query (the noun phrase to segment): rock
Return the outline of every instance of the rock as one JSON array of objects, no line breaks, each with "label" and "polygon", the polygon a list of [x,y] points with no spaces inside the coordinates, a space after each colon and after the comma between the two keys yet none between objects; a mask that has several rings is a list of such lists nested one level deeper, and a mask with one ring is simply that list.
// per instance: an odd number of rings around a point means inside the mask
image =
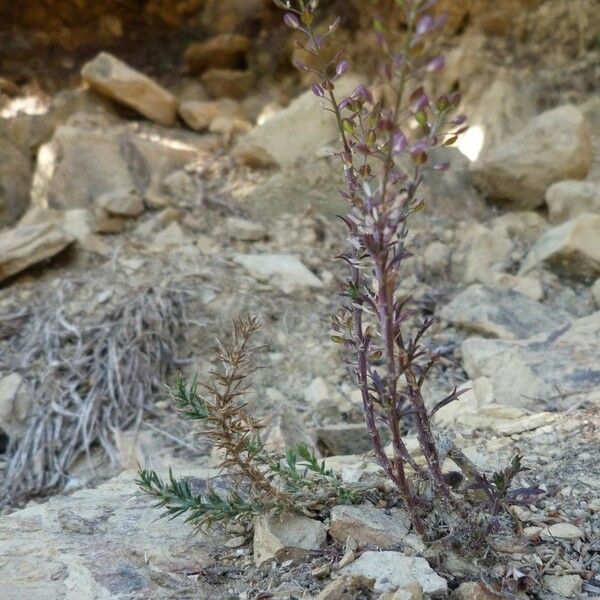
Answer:
[{"label": "rock", "polygon": [[228,33],[247,29],[250,31],[255,31],[260,27],[266,4],[265,0],[206,0],[204,10],[202,16],[202,24],[210,31],[221,33]]},{"label": "rock", "polygon": [[23,434],[25,430],[25,423],[31,403],[31,396],[27,393],[18,393],[24,389],[24,379],[17,373],[12,373],[0,379],[0,429],[11,439],[20,438]]},{"label": "rock", "polygon": [[[195,560],[210,561],[206,546],[211,540],[201,535],[191,535],[192,528],[181,523],[158,519],[153,497],[136,491],[135,480],[137,472],[129,471],[93,489],[85,489],[69,495],[56,496],[41,504],[32,504],[22,510],[0,518],[0,579],[2,583],[2,597],[7,600],[18,600],[22,598],[43,598],[47,600],[63,600],[67,598],[161,598],[179,594],[187,579],[184,574]],[[208,473],[199,470],[195,474],[204,480]],[[202,597],[205,592],[200,586],[196,593]]]},{"label": "rock", "polygon": [[185,52],[184,59],[187,66],[191,71],[200,74],[211,68],[226,69],[233,69],[243,67],[245,62],[245,57],[251,46],[251,42],[247,37],[237,34],[221,34],[203,42],[195,42],[189,45]]},{"label": "rock", "polygon": [[262,439],[268,449],[283,454],[290,449],[296,448],[298,444],[302,442],[312,446],[313,444],[312,436],[307,430],[298,411],[288,404],[286,398],[279,394],[281,400],[276,407],[271,410],[269,416],[265,418],[262,433]]},{"label": "rock", "polygon": [[575,217],[583,213],[589,213],[600,214],[600,182],[583,181],[573,180],[556,182],[547,189],[545,199],[548,206],[550,222],[559,223]]},{"label": "rock", "polygon": [[583,396],[600,398],[598,391],[600,377],[600,311],[591,315],[579,319],[549,334],[542,334],[531,339],[518,341],[494,340],[475,337],[466,339],[461,346],[464,368],[471,378],[485,376],[492,380],[495,403],[517,406],[533,406],[557,395],[557,389],[562,396],[580,392]]},{"label": "rock", "polygon": [[166,176],[162,182],[161,187],[166,193],[176,204],[193,207],[201,205],[204,197],[204,182],[199,176],[188,172],[184,169],[179,169]]},{"label": "rock", "polygon": [[329,533],[333,539],[345,544],[348,537],[352,537],[360,545],[366,545],[371,544],[383,549],[387,549],[401,545],[410,532],[410,520],[404,511],[397,509],[391,509],[387,511],[368,504],[353,506],[336,506],[331,510]]},{"label": "rock", "polygon": [[423,591],[421,586],[416,581],[411,584],[408,584],[392,593],[391,592],[382,594],[380,600],[423,600]]},{"label": "rock", "polygon": [[[473,423],[473,415],[481,416],[481,409],[486,406],[493,404],[494,400],[492,381],[486,377],[481,377],[472,381],[468,381],[461,385],[459,389],[466,390],[455,403],[453,402],[443,407],[435,413],[434,420],[445,425],[457,425],[467,426]],[[429,402],[430,407],[433,403]]]},{"label": "rock", "polygon": [[540,280],[533,277],[513,275],[509,273],[496,273],[491,274],[490,281],[494,286],[517,292],[537,301],[542,300],[544,296],[544,292],[542,284]]},{"label": "rock", "polygon": [[567,598],[580,597],[582,590],[582,578],[578,575],[575,574],[571,575],[563,575],[559,576],[553,575],[545,575],[542,579],[543,585],[552,593],[562,598]]},{"label": "rock", "polygon": [[341,414],[347,414],[351,412],[353,408],[352,403],[341,395],[338,390],[334,390],[321,376],[314,379],[304,391],[304,398],[306,403],[322,418],[339,418]]},{"label": "rock", "polygon": [[578,278],[587,278],[597,276],[600,272],[600,215],[584,213],[565,223],[546,232],[533,246],[523,261],[519,270],[519,275],[525,274],[539,264],[542,263],[568,276]]},{"label": "rock", "polygon": [[253,222],[248,220],[236,217],[228,217],[225,224],[228,232],[231,237],[238,240],[247,242],[258,241],[265,239],[267,235],[266,229],[262,224]]},{"label": "rock", "polygon": [[356,600],[356,598],[369,597],[375,584],[375,580],[371,578],[363,576],[345,576],[333,581],[329,584],[316,596],[315,600]]},{"label": "rock", "polygon": [[466,283],[480,282],[489,283],[495,273],[501,272],[509,266],[512,251],[514,247],[507,235],[499,231],[489,229],[480,224],[475,223],[462,233],[459,246],[452,260],[452,269],[453,275],[461,279]]},{"label": "rock", "polygon": [[296,288],[309,288],[318,289],[323,287],[323,283],[295,257],[291,255],[275,254],[261,255],[241,254],[234,257],[234,261],[246,268],[249,273],[259,281],[268,281],[272,279],[274,283],[285,291],[290,291]]},{"label": "rock", "polygon": [[592,289],[592,294],[594,302],[596,308],[600,309],[600,278],[593,284]]},{"label": "rock", "polygon": [[21,147],[10,138],[9,125],[6,119],[0,119],[0,225],[4,222],[11,224],[17,220],[26,210],[29,203],[29,192],[33,168],[31,159],[26,149]]},{"label": "rock", "polygon": [[135,70],[109,53],[101,52],[91,61],[85,64],[81,71],[81,75],[86,83],[97,92],[133,109],[149,119],[166,126],[174,125],[176,119],[178,102],[174,96],[151,79]]},{"label": "rock", "polygon": [[228,143],[234,137],[248,133],[252,128],[252,124],[241,118],[230,116],[219,116],[212,121],[208,130],[212,133],[224,135]]},{"label": "rock", "polygon": [[308,555],[309,551],[317,550],[323,546],[326,540],[326,529],[321,522],[296,514],[285,514],[274,516],[263,515],[254,519],[254,560],[257,567],[265,563],[274,560],[278,562],[289,560],[300,560]]},{"label": "rock", "polygon": [[569,523],[558,523],[548,526],[540,532],[541,539],[545,541],[552,541],[557,539],[571,541],[577,540],[584,536],[583,531],[576,526]]},{"label": "rock", "polygon": [[22,226],[0,233],[0,281],[5,279],[41,261],[51,258],[62,251],[75,239],[65,233],[57,224],[49,223],[40,225]]},{"label": "rock", "polygon": [[112,215],[126,217],[136,217],[143,213],[144,209],[144,203],[141,197],[135,191],[129,190],[115,190],[101,195],[96,200],[96,205],[107,212]]},{"label": "rock", "polygon": [[450,600],[499,600],[505,596],[499,594],[488,588],[484,584],[477,582],[465,582],[460,584],[458,588],[451,593]]},{"label": "rock", "polygon": [[494,288],[474,283],[443,308],[440,313],[441,318],[457,326],[487,337],[496,337],[504,339],[521,339],[534,336],[540,333],[558,329],[571,321],[569,314],[545,306],[514,290]]},{"label": "rock", "polygon": [[[292,101],[288,107],[278,112],[263,124],[257,126],[239,141],[235,149],[237,157],[255,154],[260,156],[260,163],[269,163],[284,167],[293,167],[299,162],[315,159],[324,146],[331,143],[337,143],[339,132],[333,114],[322,109],[322,100],[314,96],[312,92],[308,91]],[[344,78],[335,84],[341,98],[349,94],[360,82],[355,78]]]},{"label": "rock", "polygon": [[183,102],[179,108],[179,114],[189,127],[199,132],[208,131],[215,120],[220,117],[243,117],[243,111],[240,106],[236,101],[229,99],[223,99],[219,101],[193,101]]},{"label": "rock", "polygon": [[318,446],[328,455],[336,455],[355,454],[365,452],[371,450],[371,439],[365,423],[350,424],[352,423],[334,423],[336,424],[326,425],[318,428],[316,433]]},{"label": "rock", "polygon": [[566,179],[583,179],[589,171],[592,159],[592,151],[589,127],[580,111],[572,105],[565,105],[543,113],[534,119],[519,133],[505,140],[481,156],[472,166],[473,180],[492,198],[507,201],[513,208],[534,208],[543,204],[546,191],[551,184]]},{"label": "rock", "polygon": [[353,575],[369,577],[375,579],[374,591],[379,592],[393,591],[411,585],[415,582],[421,585],[423,592],[433,597],[446,595],[448,588],[446,580],[436,574],[424,558],[407,556],[400,552],[386,551],[380,552],[366,551],[356,561],[340,570],[342,575]]},{"label": "rock", "polygon": [[201,80],[209,94],[214,98],[227,98],[240,99],[247,95],[253,82],[253,76],[251,72],[247,71],[228,69],[210,69],[203,75]]},{"label": "rock", "polygon": [[31,196],[33,206],[43,208],[86,208],[93,205],[97,198],[121,190],[132,190],[142,197],[159,194],[164,178],[197,158],[197,152],[192,148],[183,144],[174,144],[157,136],[151,139],[122,126],[108,127],[86,118],[83,122],[59,126],[56,130],[52,140],[40,148]]},{"label": "rock", "polygon": [[443,274],[448,271],[450,266],[451,250],[449,246],[439,241],[435,241],[428,245],[423,256],[425,266],[428,272],[434,275],[438,275]]}]

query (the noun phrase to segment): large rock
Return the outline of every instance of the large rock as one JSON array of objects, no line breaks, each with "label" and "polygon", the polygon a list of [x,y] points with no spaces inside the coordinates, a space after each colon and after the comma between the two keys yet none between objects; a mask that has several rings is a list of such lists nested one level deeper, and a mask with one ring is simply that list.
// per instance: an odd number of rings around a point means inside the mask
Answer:
[{"label": "large rock", "polygon": [[570,316],[566,313],[549,308],[514,290],[488,287],[480,284],[475,284],[466,289],[441,310],[440,316],[445,320],[457,326],[488,337],[496,337],[504,339],[523,339],[541,333],[557,329],[571,321]]},{"label": "large rock", "polygon": [[329,534],[333,539],[345,544],[349,536],[360,545],[371,544],[386,549],[403,544],[410,531],[410,521],[406,513],[398,509],[384,510],[368,504],[353,506],[335,506],[331,512]]},{"label": "large rock", "polygon": [[53,223],[31,226],[21,226],[0,234],[0,281],[5,279],[25,269],[30,266],[54,256],[66,248],[69,244],[73,242],[74,238],[66,233],[57,225]]},{"label": "large rock", "polygon": [[[323,147],[329,144],[336,144],[339,137],[339,131],[334,117],[330,112],[323,110],[323,100],[317,97],[309,90],[290,103],[288,107],[278,112],[263,124],[256,127],[238,142],[236,152],[259,153],[269,158],[272,163],[282,167],[293,167],[298,163],[316,158]],[[340,98],[351,93],[358,84],[358,79],[348,77],[337,83],[337,92]]]},{"label": "large rock", "polygon": [[296,514],[284,514],[273,516],[265,515],[255,518],[254,525],[254,562],[258,566],[270,561],[299,560],[307,556],[310,551],[317,550],[323,546],[326,540],[326,529],[322,523],[304,516]]},{"label": "large rock", "polygon": [[380,552],[366,551],[357,560],[341,570],[341,575],[348,575],[363,576],[375,579],[375,591],[380,592],[394,591],[399,588],[405,587],[416,581],[422,588],[424,593],[434,597],[442,597],[446,595],[448,589],[446,580],[436,574],[424,558],[408,556],[400,552],[386,551]]},{"label": "large rock", "polygon": [[543,113],[530,122],[528,126],[518,134],[507,139],[481,156],[472,166],[472,174],[475,182],[492,198],[506,201],[512,206],[518,208],[534,208],[543,204],[547,188],[554,182],[566,179],[584,179],[590,169],[592,158],[592,151],[589,127],[579,110],[573,106],[567,105]]},{"label": "large rock", "polygon": [[93,205],[103,195],[119,191],[134,191],[142,197],[160,195],[162,182],[170,174],[182,168],[197,157],[195,149],[181,143],[175,145],[168,140],[141,135],[124,126],[108,127],[86,120],[81,123],[75,122],[58,127],[51,141],[40,148],[32,190],[32,206],[44,208],[85,208]]},{"label": "large rock", "polygon": [[534,245],[525,258],[519,270],[519,274],[525,274],[539,264],[543,263],[569,277],[582,278],[590,278],[600,274],[600,215],[584,213],[573,219],[546,232]]},{"label": "large rock", "polygon": [[[193,570],[199,562],[211,560],[206,546],[211,540],[201,535],[190,536],[191,528],[183,523],[157,519],[157,511],[152,508],[156,500],[147,494],[136,493],[135,472],[129,471],[95,489],[86,489],[67,496],[57,496],[42,504],[35,504],[0,519],[0,576],[3,600],[42,599],[47,600],[129,598],[155,598],[180,597],[183,589],[190,589],[186,571]],[[209,592],[198,582],[197,597],[208,597]],[[197,472],[198,477],[205,477],[206,473]]]},{"label": "large rock", "polygon": [[549,187],[546,193],[546,203],[548,206],[550,222],[559,223],[575,217],[583,213],[589,213],[600,214],[600,182],[583,181],[573,180],[568,180],[555,183]]},{"label": "large rock", "polygon": [[151,79],[135,70],[109,53],[101,52],[91,61],[85,64],[81,71],[81,75],[91,88],[99,93],[109,97],[117,102],[133,109],[144,116],[160,124],[168,126],[173,125],[177,116],[178,101],[174,96]]},{"label": "large rock", "polygon": [[464,341],[462,345],[463,365],[470,378],[487,377],[492,381],[494,399],[496,403],[517,406],[539,406],[552,397],[569,395],[575,399],[575,395],[600,398],[600,312],[595,312],[553,332],[518,341],[496,340],[473,337]]}]

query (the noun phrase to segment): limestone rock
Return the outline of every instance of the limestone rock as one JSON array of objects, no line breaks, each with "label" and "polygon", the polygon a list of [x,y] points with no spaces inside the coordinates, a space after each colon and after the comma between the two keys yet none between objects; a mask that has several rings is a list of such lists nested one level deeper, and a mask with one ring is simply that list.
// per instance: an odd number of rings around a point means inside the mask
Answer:
[{"label": "limestone rock", "polygon": [[363,545],[371,544],[383,549],[391,548],[402,544],[404,539],[409,535],[410,527],[410,520],[404,511],[397,509],[385,511],[368,504],[353,506],[335,506],[331,512],[331,523],[329,529],[330,536],[337,541],[345,544],[348,537],[352,537],[358,544]]},{"label": "limestone rock", "polygon": [[316,596],[315,600],[354,600],[361,597],[369,597],[373,589],[375,581],[371,578],[363,576],[345,576],[331,582]]},{"label": "limestone rock", "polygon": [[600,272],[600,215],[584,213],[565,223],[546,232],[535,244],[524,259],[519,271],[520,275],[525,274],[537,265],[543,263],[554,269],[571,277],[584,278],[597,276]]},{"label": "limestone rock", "polygon": [[180,115],[187,125],[194,130],[202,132],[210,129],[211,125],[217,118],[226,116],[237,117],[243,117],[243,112],[240,106],[236,101],[227,98],[217,101],[192,101],[182,102],[179,108]]},{"label": "limestone rock", "polygon": [[254,518],[254,562],[258,566],[273,560],[280,562],[287,560],[299,560],[306,556],[310,550],[317,550],[326,542],[326,529],[321,522],[296,514],[284,514],[275,516],[264,515]]},{"label": "limestone rock", "polygon": [[382,594],[380,600],[423,600],[423,591],[421,586],[417,582],[413,582],[402,587],[393,592],[386,593]]},{"label": "limestone rock", "polygon": [[[211,540],[201,535],[190,536],[191,527],[159,519],[150,496],[137,492],[135,484],[136,472],[129,471],[94,489],[86,489],[67,496],[56,496],[41,504],[33,504],[22,510],[0,518],[0,576],[3,599],[42,598],[46,600],[63,600],[67,598],[162,598],[179,595],[183,585],[188,585],[184,573],[196,560],[209,560],[206,545]],[[195,474],[204,480],[208,473],[197,470]]]},{"label": "limestone rock", "polygon": [[266,228],[262,224],[253,222],[248,220],[236,217],[228,217],[226,221],[226,228],[230,236],[237,240],[250,242],[264,240],[267,234]]},{"label": "limestone rock", "polygon": [[475,222],[466,231],[462,232],[459,246],[452,260],[452,271],[454,275],[460,278],[466,283],[480,282],[488,283],[495,273],[503,271],[509,266],[511,254],[514,247],[508,236],[502,232],[490,229]]},{"label": "limestone rock", "polygon": [[549,308],[513,290],[494,288],[478,284],[470,286],[442,309],[440,315],[443,319],[457,326],[488,337],[496,337],[504,339],[523,339],[541,333],[557,329],[571,322],[570,316],[566,313]]},{"label": "limestone rock", "polygon": [[143,213],[144,209],[144,203],[141,197],[135,191],[121,190],[116,190],[101,195],[96,200],[96,205],[110,214],[115,216],[130,217],[136,217]]},{"label": "limestone rock", "polygon": [[543,577],[543,585],[551,592],[562,598],[569,598],[580,597],[582,592],[582,580],[580,576],[575,574],[570,575],[563,575],[559,576],[555,575],[547,575]]},{"label": "limestone rock", "polygon": [[135,110],[149,119],[166,126],[173,125],[176,119],[178,102],[174,96],[151,79],[135,70],[109,53],[101,52],[81,69],[81,75],[91,88],[99,93]]},{"label": "limestone rock", "polygon": [[549,187],[546,193],[545,199],[548,206],[550,222],[559,223],[571,219],[583,213],[589,213],[600,214],[600,182],[582,181],[572,180],[558,182]]},{"label": "limestone rock", "polygon": [[475,337],[466,339],[462,345],[463,365],[470,378],[489,377],[492,381],[495,403],[516,406],[534,406],[548,398],[554,397],[559,389],[561,394],[572,394],[578,392],[587,397],[600,396],[597,390],[600,383],[600,311],[576,320],[553,332],[525,340],[494,340]]},{"label": "limestone rock", "polygon": [[17,227],[0,234],[0,281],[5,279],[23,270],[32,265],[47,259],[51,258],[66,248],[75,239],[53,223]]},{"label": "limestone rock", "polygon": [[25,429],[25,422],[31,403],[31,396],[26,393],[21,393],[25,387],[23,378],[17,373],[12,373],[4,377],[0,378],[0,429],[7,434],[10,439],[21,437]]},{"label": "limestone rock", "polygon": [[201,74],[210,68],[228,69],[241,67],[244,66],[244,59],[251,46],[251,42],[247,37],[237,34],[221,34],[202,42],[197,42],[190,44],[186,50],[184,58],[186,64],[191,71]]},{"label": "limestone rock", "polygon": [[247,95],[253,82],[253,77],[252,73],[248,71],[229,69],[215,69],[213,68],[205,72],[201,80],[209,94],[214,98],[227,98],[240,99]]},{"label": "limestone rock", "polygon": [[251,275],[260,281],[267,281],[272,280],[286,292],[298,287],[302,287],[318,289],[323,287],[323,283],[297,258],[291,255],[274,254],[262,255],[241,254],[235,256],[234,261],[246,268]]},{"label": "limestone rock", "polygon": [[542,284],[540,280],[534,277],[528,276],[520,276],[507,273],[496,273],[491,274],[490,283],[497,287],[515,291],[532,299],[537,301],[542,300],[544,296],[544,292]]},{"label": "limestone rock", "polygon": [[183,144],[176,145],[159,137],[151,139],[121,126],[106,127],[90,119],[58,127],[51,141],[40,147],[31,196],[33,206],[44,208],[86,208],[94,204],[95,200],[103,195],[120,190],[133,190],[142,197],[160,193],[163,178],[194,160],[198,154],[194,149]]},{"label": "limestone rock", "polygon": [[490,197],[509,202],[511,206],[518,208],[534,208],[543,204],[547,188],[554,182],[566,179],[585,179],[591,165],[592,157],[591,137],[588,125],[578,109],[570,105],[565,105],[546,112],[533,119],[521,132],[507,139],[481,156],[472,166],[473,179]]},{"label": "limestone rock", "polygon": [[321,377],[316,377],[304,391],[304,398],[307,404],[312,407],[321,418],[339,418],[341,414],[346,414],[351,412],[353,407],[351,402],[342,396],[338,390],[334,389]]},{"label": "limestone rock", "polygon": [[[333,115],[321,108],[321,100],[308,91],[292,101],[288,107],[275,114],[263,124],[257,126],[239,141],[236,148],[239,157],[242,148],[251,149],[269,157],[271,163],[283,167],[293,167],[298,162],[316,158],[318,153],[324,145],[337,141],[339,133]],[[345,78],[336,83],[336,92],[339,88],[339,96],[343,97],[351,92],[359,82],[354,78]]]},{"label": "limestone rock", "polygon": [[371,448],[371,439],[365,423],[334,423],[336,424],[325,425],[318,428],[316,433],[319,446],[329,455],[336,455],[355,454],[369,451]]},{"label": "limestone rock", "polygon": [[576,540],[581,538],[584,534],[578,527],[569,523],[556,523],[542,530],[540,534],[541,539],[547,541],[551,541],[555,539],[566,540]]},{"label": "limestone rock", "polygon": [[424,558],[407,556],[400,552],[386,551],[380,552],[366,551],[357,560],[341,570],[341,575],[356,575],[375,578],[375,591],[380,592],[393,591],[416,582],[421,585],[423,592],[433,597],[446,595],[448,589],[446,580],[436,574]]},{"label": "limestone rock", "polygon": [[488,588],[481,583],[477,582],[465,582],[460,584],[458,588],[451,593],[450,598],[452,600],[499,600],[502,596]]}]

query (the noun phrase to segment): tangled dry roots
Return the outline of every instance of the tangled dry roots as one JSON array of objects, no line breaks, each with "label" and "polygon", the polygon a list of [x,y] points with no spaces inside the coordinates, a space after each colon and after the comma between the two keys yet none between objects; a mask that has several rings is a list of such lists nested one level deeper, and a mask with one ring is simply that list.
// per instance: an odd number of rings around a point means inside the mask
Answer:
[{"label": "tangled dry roots", "polygon": [[[118,458],[114,435],[126,428],[139,425],[154,396],[164,384],[166,375],[176,360],[176,353],[183,334],[185,322],[183,293],[174,290],[149,288],[133,291],[118,304],[86,317],[82,316],[69,320],[65,314],[63,298],[58,298],[54,306],[48,304],[16,317],[22,324],[18,334],[11,337],[13,369],[16,363],[29,381],[33,400],[25,434],[9,444],[5,477],[0,489],[0,507],[19,504],[31,497],[55,492],[65,485],[70,468],[76,459],[89,453],[92,445],[99,445],[113,464]],[[16,320],[14,315],[3,320],[0,315],[0,329],[10,329],[9,320]],[[38,373],[32,376],[37,364]]]}]

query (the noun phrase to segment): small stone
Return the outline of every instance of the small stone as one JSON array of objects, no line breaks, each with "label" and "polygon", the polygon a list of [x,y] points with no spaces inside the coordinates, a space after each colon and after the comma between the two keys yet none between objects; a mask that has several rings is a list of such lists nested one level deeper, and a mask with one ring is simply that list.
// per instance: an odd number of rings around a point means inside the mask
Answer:
[{"label": "small stone", "polygon": [[248,220],[236,217],[228,217],[225,224],[228,232],[231,237],[238,240],[248,242],[259,241],[265,239],[267,235],[266,229],[262,224],[253,222]]},{"label": "small stone", "polygon": [[425,267],[433,274],[442,274],[449,269],[450,265],[451,250],[449,246],[439,241],[435,241],[428,245],[425,251],[424,256]]},{"label": "small stone", "polygon": [[373,589],[374,583],[374,579],[367,576],[344,576],[332,582],[317,595],[315,600],[356,600],[356,598],[369,597]]},{"label": "small stone", "polygon": [[4,431],[10,439],[21,437],[25,429],[25,423],[31,404],[31,396],[28,394],[19,393],[23,388],[24,381],[21,375],[17,373],[12,373],[0,379],[0,430]]},{"label": "small stone", "polygon": [[246,268],[249,273],[259,281],[268,281],[272,279],[283,291],[290,291],[299,287],[318,289],[323,287],[323,283],[294,256],[278,254],[258,255],[243,254],[234,257],[235,262]]},{"label": "small stone", "polygon": [[419,583],[415,581],[411,584],[408,584],[400,588],[393,593],[387,593],[382,594],[380,600],[423,600],[423,590]]},{"label": "small stone", "polygon": [[600,272],[600,215],[584,213],[569,221],[545,233],[536,243],[526,256],[519,270],[519,275],[525,274],[539,264],[543,263],[569,276],[583,278],[597,276]]},{"label": "small stone", "polygon": [[176,119],[178,102],[174,96],[151,79],[135,70],[109,53],[102,52],[82,68],[81,74],[83,78],[95,91],[131,108],[148,118],[160,124],[167,126],[173,125]]},{"label": "small stone", "polygon": [[246,144],[234,147],[232,154],[238,163],[253,169],[269,169],[278,166],[277,161],[263,148],[256,145]]},{"label": "small stone", "polygon": [[325,425],[317,429],[316,433],[319,447],[323,448],[324,452],[328,455],[341,455],[361,453],[369,451],[372,447],[371,438],[365,423],[336,423],[329,425]]},{"label": "small stone", "polygon": [[355,575],[375,578],[375,591],[380,592],[393,591],[416,582],[421,585],[423,592],[433,597],[446,595],[448,588],[446,580],[436,574],[424,558],[407,556],[401,552],[385,551],[380,552],[366,551],[358,559],[341,570],[341,575]]},{"label": "small stone", "polygon": [[328,563],[317,567],[311,570],[311,574],[317,579],[324,579],[330,576],[331,571],[331,567]]},{"label": "small stone", "polygon": [[55,256],[73,242],[74,236],[67,234],[57,223],[47,223],[38,225],[22,226],[0,233],[0,281],[5,279],[37,263]]},{"label": "small stone", "polygon": [[573,541],[581,538],[584,534],[578,527],[569,523],[556,523],[544,529],[540,533],[540,537],[545,541],[552,541],[556,539]]},{"label": "small stone", "polygon": [[457,589],[453,591],[449,598],[452,600],[498,600],[503,597],[499,594],[488,588],[481,583],[477,582],[463,582]]},{"label": "small stone", "polygon": [[575,574],[563,575],[559,576],[555,575],[545,575],[542,580],[545,587],[551,592],[557,595],[557,596],[567,598],[580,597],[582,590],[582,580],[580,576]]},{"label": "small stone", "polygon": [[308,555],[308,551],[317,550],[326,542],[326,529],[321,522],[296,514],[284,514],[274,516],[264,515],[254,518],[254,560],[257,567],[265,563],[274,560],[278,562],[289,560],[300,560]]},{"label": "small stone", "polygon": [[386,511],[367,504],[355,506],[335,506],[331,512],[331,523],[329,529],[329,533],[332,538],[344,544],[349,536],[353,538],[361,545],[371,544],[383,549],[387,549],[402,544],[410,530],[410,520],[404,511],[397,509]]},{"label": "small stone", "polygon": [[134,191],[116,190],[101,195],[96,201],[96,205],[106,211],[110,214],[115,216],[132,217],[136,217],[143,213],[144,209],[144,203],[141,197]]},{"label": "small stone", "polygon": [[523,535],[529,540],[534,541],[540,539],[540,534],[544,528],[537,526],[530,526],[523,529]]},{"label": "small stone", "polygon": [[212,133],[223,135],[229,140],[236,136],[248,133],[252,128],[252,124],[245,119],[233,116],[222,115],[215,118],[210,124],[209,131]]},{"label": "small stone", "polygon": [[493,273],[489,282],[498,287],[513,290],[530,298],[537,301],[543,300],[544,292],[542,284],[540,280],[534,277],[526,276],[519,276],[508,273]]},{"label": "small stone", "polygon": [[323,418],[333,418],[352,412],[353,407],[351,402],[342,396],[337,389],[333,389],[321,376],[314,379],[304,391],[304,398],[307,404],[314,408],[315,412]]},{"label": "small stone", "polygon": [[249,91],[253,81],[253,75],[248,71],[226,69],[209,69],[202,77],[202,82],[211,96],[214,98],[220,98],[224,97],[236,99],[242,99]]},{"label": "small stone", "polygon": [[213,120],[223,114],[220,103],[216,101],[189,101],[181,104],[179,108],[179,113],[181,117],[188,126],[193,129],[200,132],[208,130]]},{"label": "small stone", "polygon": [[545,196],[549,211],[549,218],[552,223],[559,223],[571,219],[583,213],[589,213],[600,214],[600,183],[591,181],[568,180],[558,182],[549,187]]}]

